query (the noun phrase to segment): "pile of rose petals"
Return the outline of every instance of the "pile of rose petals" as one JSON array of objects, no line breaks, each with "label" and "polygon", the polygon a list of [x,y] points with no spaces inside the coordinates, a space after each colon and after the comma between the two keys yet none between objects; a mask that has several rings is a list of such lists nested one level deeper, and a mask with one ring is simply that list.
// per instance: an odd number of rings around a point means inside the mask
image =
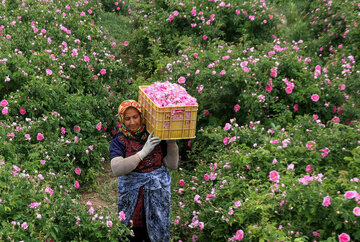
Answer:
[{"label": "pile of rose petals", "polygon": [[143,90],[148,96],[151,100],[155,102],[158,106],[162,107],[185,106],[192,106],[197,105],[197,100],[193,97],[188,94],[185,88],[175,83],[171,83],[168,81],[162,83],[160,82],[156,82],[150,85],[143,89]]}]

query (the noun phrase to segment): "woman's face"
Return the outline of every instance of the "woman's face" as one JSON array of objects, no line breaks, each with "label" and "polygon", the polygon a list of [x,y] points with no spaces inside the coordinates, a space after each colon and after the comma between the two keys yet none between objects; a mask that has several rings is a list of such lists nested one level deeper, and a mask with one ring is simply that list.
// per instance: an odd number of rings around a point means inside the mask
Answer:
[{"label": "woman's face", "polygon": [[134,132],[138,130],[141,124],[141,119],[140,114],[138,110],[132,107],[128,108],[127,108],[124,114],[124,123],[127,129]]}]

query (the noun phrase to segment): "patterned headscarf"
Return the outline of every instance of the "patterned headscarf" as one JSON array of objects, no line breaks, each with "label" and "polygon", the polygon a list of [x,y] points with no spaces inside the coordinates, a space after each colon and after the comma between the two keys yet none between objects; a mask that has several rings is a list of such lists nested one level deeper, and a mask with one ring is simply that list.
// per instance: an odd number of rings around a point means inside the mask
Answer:
[{"label": "patterned headscarf", "polygon": [[[121,124],[121,130],[120,130],[126,137],[137,140],[146,140],[147,138],[147,132],[146,132],[143,120],[143,116],[141,113],[141,107],[139,103],[137,101],[133,100],[126,100],[122,102],[118,108],[118,113],[119,121]],[[128,130],[124,123],[124,115],[126,110],[131,107],[132,107],[139,111],[141,119],[141,124],[138,131],[134,132]]]},{"label": "patterned headscarf", "polygon": [[119,120],[121,124],[124,123],[124,115],[126,110],[130,107],[132,107],[138,110],[141,116],[141,107],[139,103],[137,101],[133,100],[126,100],[122,102],[118,108],[118,110]]}]

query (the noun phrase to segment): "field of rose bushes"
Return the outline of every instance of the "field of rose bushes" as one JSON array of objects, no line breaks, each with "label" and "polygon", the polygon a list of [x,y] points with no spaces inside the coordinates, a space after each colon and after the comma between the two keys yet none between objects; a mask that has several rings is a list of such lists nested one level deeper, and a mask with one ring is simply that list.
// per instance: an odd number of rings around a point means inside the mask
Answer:
[{"label": "field of rose bushes", "polygon": [[[109,161],[109,142],[118,129],[116,108],[126,98],[137,99],[138,85],[169,81],[183,86],[199,104],[196,139],[178,141],[181,154],[179,169],[172,172],[172,206],[171,233],[174,241],[360,241],[360,236],[360,81],[360,25],[360,5],[358,1],[291,0],[287,1],[271,0],[228,1],[106,0],[90,1],[21,0],[17,1],[1,1],[0,6],[0,241],[95,241],[100,240],[115,241],[131,232],[120,223],[126,215],[82,200],[81,195],[88,190],[93,190],[95,178],[104,175],[104,168]],[[106,180],[117,180],[109,176]]]}]

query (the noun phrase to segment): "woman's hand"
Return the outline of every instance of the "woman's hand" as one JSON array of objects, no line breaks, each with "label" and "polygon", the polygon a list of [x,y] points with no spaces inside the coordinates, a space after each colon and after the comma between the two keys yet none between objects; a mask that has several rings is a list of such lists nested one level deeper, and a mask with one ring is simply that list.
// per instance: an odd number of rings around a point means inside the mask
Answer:
[{"label": "woman's hand", "polygon": [[153,150],[161,141],[159,137],[151,137],[153,136],[153,132],[151,132],[142,150],[137,153],[141,160],[142,160],[153,151]]}]

